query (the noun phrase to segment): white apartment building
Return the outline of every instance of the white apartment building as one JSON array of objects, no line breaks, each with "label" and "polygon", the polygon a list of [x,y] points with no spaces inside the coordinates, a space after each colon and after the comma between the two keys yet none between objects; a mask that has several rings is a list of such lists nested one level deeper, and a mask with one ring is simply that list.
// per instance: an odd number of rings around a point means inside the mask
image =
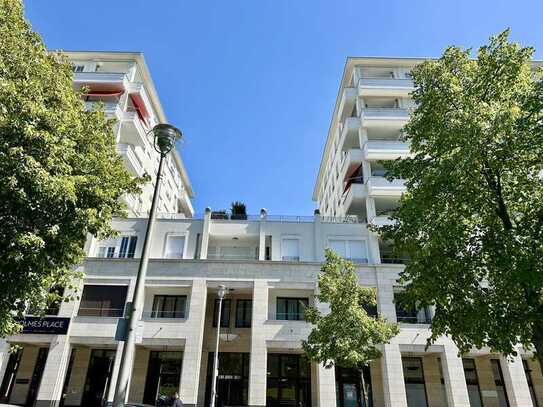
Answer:
[{"label": "white apartment building", "polygon": [[[142,187],[142,193],[137,196],[128,194],[124,199],[129,210],[134,214],[149,212],[154,180],[158,169],[159,155],[153,147],[153,140],[148,134],[154,125],[167,122],[156,90],[142,53],[130,52],[78,52],[65,52],[74,67],[74,87],[78,89],[85,87],[86,91],[84,97],[87,108],[91,110],[97,102],[102,102],[107,117],[116,120],[114,130],[118,151],[130,173],[135,176],[151,175],[152,181]],[[163,171],[164,175],[159,198],[158,211],[166,213],[178,213],[190,218],[194,212],[191,201],[193,191],[185,168],[178,151],[168,155]]]},{"label": "white apartment building", "polygon": [[[366,369],[365,377],[370,386],[371,406],[378,407],[516,407],[543,406],[543,373],[530,352],[520,348],[518,357],[507,359],[486,349],[475,349],[459,358],[454,342],[444,336],[427,349],[426,345],[433,309],[398,308],[393,297],[402,290],[397,281],[404,264],[388,255],[386,248],[367,227],[368,222],[387,222],[386,212],[395,206],[403,188],[401,182],[387,183],[376,161],[409,153],[408,147],[397,138],[408,116],[410,81],[407,73],[417,60],[354,58],[347,62],[315,192],[321,212],[309,217],[269,216],[264,209],[258,216],[229,216],[206,209],[205,215],[186,218],[165,213],[159,215],[153,237],[143,310],[138,317],[135,359],[130,382],[128,401],[153,405],[159,396],[178,390],[185,406],[207,406],[209,401],[214,340],[220,325],[218,393],[223,406],[362,407],[359,373],[346,369],[326,369],[303,358],[301,344],[312,328],[303,318],[303,306],[315,304],[316,279],[327,246],[355,263],[361,285],[377,289],[377,312],[400,325],[400,334],[382,349],[383,355]],[[87,258],[77,269],[85,276],[79,283],[79,300],[50,307],[42,319],[28,315],[24,321],[24,331],[0,341],[0,401],[24,406],[72,406],[95,407],[112,400],[123,344],[118,334],[126,305],[132,300],[146,224],[145,217],[135,216],[113,222],[120,236],[104,241],[89,239],[86,246]],[[217,289],[220,284],[230,288],[223,306],[221,321],[217,321]],[[18,345],[18,352],[8,353],[11,345]],[[327,304],[317,304],[325,313]]]}]

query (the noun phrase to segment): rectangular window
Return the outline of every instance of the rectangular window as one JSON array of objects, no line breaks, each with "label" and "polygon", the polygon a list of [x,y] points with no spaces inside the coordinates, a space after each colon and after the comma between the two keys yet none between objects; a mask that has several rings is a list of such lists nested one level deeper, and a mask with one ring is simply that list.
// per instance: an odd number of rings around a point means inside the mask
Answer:
[{"label": "rectangular window", "polygon": [[[229,327],[230,323],[230,319],[231,301],[230,299],[225,299],[222,301],[221,314],[221,327]],[[213,323],[213,327],[217,327],[218,312],[219,306],[219,299],[215,299],[214,306]]]},{"label": "rectangular window", "polygon": [[394,299],[396,312],[397,322],[405,323],[422,324],[427,324],[431,323],[431,316],[429,308],[419,308],[415,303],[406,300],[402,298],[401,292],[395,292],[394,295]]},{"label": "rectangular window", "polygon": [[328,246],[337,254],[347,260],[351,261],[355,263],[368,263],[368,260],[366,242],[363,240],[351,240],[335,239],[331,239]]},{"label": "rectangular window", "polygon": [[427,406],[425,383],[423,370],[422,359],[414,357],[403,357],[402,360],[404,379],[405,383],[407,400],[408,407],[418,407]]},{"label": "rectangular window", "polygon": [[532,378],[532,371],[530,368],[527,360],[523,359],[522,361],[523,363],[525,374],[527,381],[532,401],[532,403],[534,407],[538,407],[538,404],[536,395]]},{"label": "rectangular window", "polygon": [[305,308],[307,308],[309,303],[308,298],[301,298],[277,297],[276,318],[278,320],[304,320],[304,316]]},{"label": "rectangular window", "polygon": [[483,407],[479,386],[477,373],[474,359],[462,359],[466,382],[468,390],[468,394],[470,402],[470,407]]},{"label": "rectangular window", "polygon": [[310,363],[303,356],[295,354],[277,354],[269,353],[267,360],[267,394],[268,406],[311,406],[311,372]]},{"label": "rectangular window", "polygon": [[185,242],[185,236],[180,236],[171,235],[166,237],[166,242],[165,257],[173,259],[183,259],[183,254]]},{"label": "rectangular window", "polygon": [[281,242],[281,253],[283,261],[300,261],[299,246],[299,239],[293,238],[284,238]]},{"label": "rectangular window", "polygon": [[499,359],[491,359],[490,362],[491,362],[492,370],[496,388],[498,395],[498,407],[509,407],[508,399],[507,394],[505,387],[502,370]]},{"label": "rectangular window", "polygon": [[83,316],[112,317],[122,317],[124,312],[125,303],[127,291],[127,286],[101,285],[85,285],[83,289],[78,315]]},{"label": "rectangular window", "polygon": [[186,301],[187,297],[184,295],[155,295],[153,301],[153,306],[151,314],[151,318],[185,318],[185,313]]},{"label": "rectangular window", "polygon": [[248,299],[238,299],[236,302],[236,319],[235,326],[239,328],[247,328],[251,327],[252,315],[252,300]]},{"label": "rectangular window", "polygon": [[97,257],[116,258],[133,258],[135,254],[135,251],[137,243],[137,236],[121,236],[116,239],[110,239],[100,242],[97,251]]},{"label": "rectangular window", "polygon": [[73,65],[72,69],[74,73],[83,72],[84,70],[84,65]]}]

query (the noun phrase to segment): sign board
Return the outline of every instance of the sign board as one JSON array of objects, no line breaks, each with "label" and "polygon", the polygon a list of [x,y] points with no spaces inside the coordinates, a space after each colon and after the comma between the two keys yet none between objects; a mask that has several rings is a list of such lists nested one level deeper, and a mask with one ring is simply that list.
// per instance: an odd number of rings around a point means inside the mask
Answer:
[{"label": "sign board", "polygon": [[28,316],[23,319],[19,321],[23,326],[22,332],[20,333],[27,334],[50,334],[63,335],[67,333],[68,327],[70,322],[70,318],[54,317],[38,317]]}]

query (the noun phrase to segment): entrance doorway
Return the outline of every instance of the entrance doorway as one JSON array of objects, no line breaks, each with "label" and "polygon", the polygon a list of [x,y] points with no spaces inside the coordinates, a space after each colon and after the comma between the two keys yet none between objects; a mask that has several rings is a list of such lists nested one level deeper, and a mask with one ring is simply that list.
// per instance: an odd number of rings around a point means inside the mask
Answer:
[{"label": "entrance doorway", "polygon": [[91,353],[83,395],[81,407],[100,407],[106,399],[108,394],[111,380],[112,370],[116,352],[114,350],[92,349]]},{"label": "entrance doorway", "polygon": [[170,398],[179,388],[182,364],[183,352],[177,351],[152,351],[150,355],[143,400],[144,404],[154,405],[158,399],[163,397]]},{"label": "entrance doorway", "polygon": [[307,407],[311,406],[311,383],[310,364],[306,358],[296,354],[276,354],[268,353],[267,378],[267,399],[266,403],[267,407],[285,406],[300,407]]},{"label": "entrance doorway", "polygon": [[20,362],[21,361],[22,351],[21,349],[17,349],[16,351],[10,354],[8,362],[2,383],[0,387],[0,403],[9,403],[9,401],[14,384]]},{"label": "entrance doorway", "polygon": [[337,404],[339,407],[373,407],[372,397],[371,378],[369,366],[364,368],[365,390],[368,396],[369,405],[365,406],[365,400],[361,388],[360,372],[355,369],[349,369],[338,367],[337,366],[335,371],[336,377],[336,388]]},{"label": "entrance doorway", "polygon": [[[218,401],[216,405],[221,406],[248,406],[248,400],[249,364],[249,353],[223,352],[219,352],[219,374],[217,380],[217,395]],[[206,390],[205,405],[209,405],[211,394],[211,390],[214,354],[211,351],[208,355],[207,374],[207,383]]]},{"label": "entrance doorway", "polygon": [[47,358],[48,352],[48,348],[39,348],[38,355],[34,369],[31,379],[26,401],[25,406],[30,407],[34,406],[36,400],[42,377],[43,372]]}]

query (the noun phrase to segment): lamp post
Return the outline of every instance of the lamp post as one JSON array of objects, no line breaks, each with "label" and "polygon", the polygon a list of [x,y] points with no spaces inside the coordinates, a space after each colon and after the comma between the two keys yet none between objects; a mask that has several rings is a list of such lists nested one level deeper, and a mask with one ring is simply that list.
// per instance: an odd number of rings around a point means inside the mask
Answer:
[{"label": "lamp post", "polygon": [[113,403],[113,407],[124,407],[128,391],[128,385],[132,368],[135,350],[135,332],[137,325],[138,314],[143,307],[145,281],[149,259],[150,243],[155,223],[155,215],[159,195],[161,178],[164,159],[170,151],[174,148],[176,140],[181,138],[181,132],[174,126],[167,124],[156,124],[150,132],[153,134],[153,147],[160,155],[159,163],[145,237],[136,280],[134,294],[132,304],[127,307],[126,317],[127,321],[127,329],[116,383]]},{"label": "lamp post", "polygon": [[218,377],[218,361],[219,343],[220,337],[221,319],[222,305],[224,297],[227,292],[227,288],[223,285],[219,285],[218,296],[219,300],[217,318],[217,327],[215,347],[214,357],[213,364],[213,370],[211,390],[210,407],[215,407],[216,401],[217,375]]}]

